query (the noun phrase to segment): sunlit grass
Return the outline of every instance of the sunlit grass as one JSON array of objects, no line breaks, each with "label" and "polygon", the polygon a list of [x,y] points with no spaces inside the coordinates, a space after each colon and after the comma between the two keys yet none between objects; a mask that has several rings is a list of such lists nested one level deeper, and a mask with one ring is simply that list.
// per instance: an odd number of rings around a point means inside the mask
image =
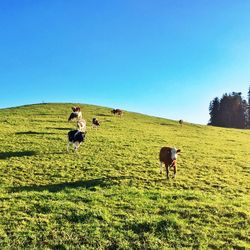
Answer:
[{"label": "sunlit grass", "polygon": [[[181,127],[178,122],[126,112],[122,118],[110,115],[110,109],[88,105],[81,105],[84,117],[87,121],[87,132],[86,141],[80,147],[78,154],[66,152],[67,132],[75,127],[75,123],[68,123],[67,119],[70,113],[71,104],[41,104],[0,110],[1,135],[0,164],[0,248],[23,249],[37,248],[48,249],[151,249],[185,248],[206,249],[250,249],[250,181],[250,130],[225,129],[191,124],[185,124]],[[161,147],[167,145],[179,148],[183,151],[178,159],[177,179],[167,181],[165,175],[159,175],[158,153]],[[91,119],[96,116],[101,122],[101,128],[91,129]]]}]

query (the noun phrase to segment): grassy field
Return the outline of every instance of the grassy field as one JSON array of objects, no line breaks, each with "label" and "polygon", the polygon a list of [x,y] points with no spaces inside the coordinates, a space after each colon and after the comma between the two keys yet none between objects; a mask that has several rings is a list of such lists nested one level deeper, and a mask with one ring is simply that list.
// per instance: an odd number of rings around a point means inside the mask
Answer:
[{"label": "grassy field", "polygon": [[[67,119],[71,111],[71,104],[39,104],[0,110],[0,237],[0,249],[181,249],[250,249],[250,130],[226,129],[185,123],[181,128],[179,122],[127,112],[120,118],[111,115],[109,108],[87,105],[81,105],[84,117],[87,121],[87,132],[86,141],[80,147],[78,155],[73,152],[66,153],[67,132],[75,127],[75,122],[68,123]],[[158,155],[161,146],[176,146],[182,150],[178,160],[177,178],[166,180],[165,174],[159,175]],[[91,121],[94,116],[101,120],[101,126],[98,130],[90,128]]]}]

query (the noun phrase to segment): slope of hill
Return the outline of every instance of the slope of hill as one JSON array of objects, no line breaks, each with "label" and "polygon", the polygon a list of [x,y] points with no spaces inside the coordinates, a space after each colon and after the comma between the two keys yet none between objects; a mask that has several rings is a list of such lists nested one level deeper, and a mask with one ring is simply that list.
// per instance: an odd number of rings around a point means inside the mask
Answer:
[{"label": "slope of hill", "polygon": [[[87,121],[88,129],[85,143],[80,147],[78,155],[72,152],[66,153],[67,132],[75,127],[75,122],[68,123],[67,119],[71,111],[71,104],[39,104],[0,110],[1,141],[0,158],[0,249],[80,249],[165,249],[172,248],[219,249],[250,249],[250,146],[250,131],[219,128],[189,124],[180,125],[174,121],[127,112],[121,118],[111,115],[109,108],[87,105],[81,105],[84,117]],[[158,153],[161,147],[166,145],[174,146],[183,150],[178,159],[177,179],[166,180],[165,174],[159,175]],[[101,127],[97,130],[90,128],[91,121],[94,116],[101,120]]]}]

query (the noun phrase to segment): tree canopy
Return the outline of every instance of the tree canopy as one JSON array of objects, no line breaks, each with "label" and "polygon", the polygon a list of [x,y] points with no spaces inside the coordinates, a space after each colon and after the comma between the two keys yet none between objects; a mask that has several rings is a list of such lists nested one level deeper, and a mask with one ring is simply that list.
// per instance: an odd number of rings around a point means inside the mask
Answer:
[{"label": "tree canopy", "polygon": [[250,128],[250,87],[249,88],[248,97],[248,101],[244,100],[241,92],[233,92],[229,94],[224,94],[221,99],[217,97],[210,102],[209,109],[210,118],[209,125],[216,126],[232,128],[239,128],[243,129],[246,128]]}]

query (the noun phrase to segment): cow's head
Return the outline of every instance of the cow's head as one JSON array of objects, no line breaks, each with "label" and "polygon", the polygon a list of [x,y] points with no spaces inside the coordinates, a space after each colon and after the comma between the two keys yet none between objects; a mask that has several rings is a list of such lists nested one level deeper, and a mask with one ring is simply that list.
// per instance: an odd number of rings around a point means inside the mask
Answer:
[{"label": "cow's head", "polygon": [[172,148],[171,151],[171,158],[173,161],[177,159],[178,154],[181,150],[180,149]]}]

